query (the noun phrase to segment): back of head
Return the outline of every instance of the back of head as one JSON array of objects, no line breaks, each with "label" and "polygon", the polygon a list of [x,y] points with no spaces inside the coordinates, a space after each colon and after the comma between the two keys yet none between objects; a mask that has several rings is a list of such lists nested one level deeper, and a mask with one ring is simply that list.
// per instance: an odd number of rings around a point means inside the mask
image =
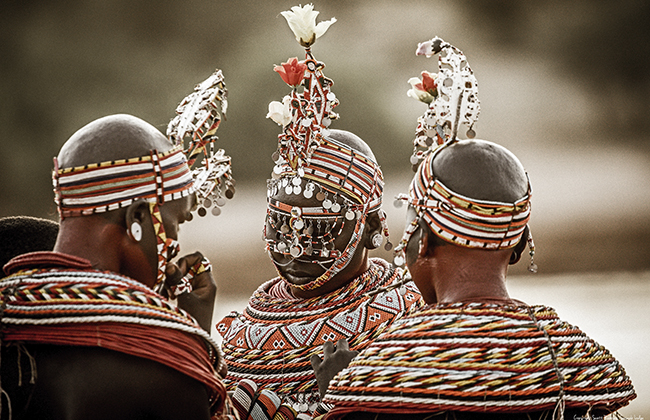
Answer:
[{"label": "back of head", "polygon": [[515,155],[504,147],[486,140],[463,140],[442,149],[431,163],[435,175],[442,183],[455,192],[471,199],[507,203],[513,203],[524,197],[528,191],[528,181],[526,173],[522,165]]},{"label": "back of head", "polygon": [[61,149],[57,158],[59,166],[63,168],[83,166],[98,163],[138,157],[148,155],[151,149],[160,152],[165,152],[172,148],[172,144],[160,131],[150,124],[134,116],[123,114],[115,114],[94,120],[77,131],[68,139]]},{"label": "back of head", "polygon": [[47,219],[25,216],[12,216],[0,219],[0,268],[13,258],[24,253],[40,251],[51,251],[55,243],[59,228],[57,223]]},{"label": "back of head", "polygon": [[104,117],[91,122],[74,133],[62,147],[55,161],[54,182],[57,203],[62,221],[67,217],[109,212],[130,205],[136,199],[156,200],[160,203],[170,199],[177,199],[190,193],[193,182],[182,148],[177,147],[152,125],[134,116],[121,114]]},{"label": "back of head", "polygon": [[410,187],[408,201],[415,208],[419,219],[426,223],[433,233],[448,243],[468,248],[485,249],[508,249],[519,243],[530,217],[530,188],[527,175],[518,159],[504,147],[484,140],[448,141],[425,158],[418,168]]}]

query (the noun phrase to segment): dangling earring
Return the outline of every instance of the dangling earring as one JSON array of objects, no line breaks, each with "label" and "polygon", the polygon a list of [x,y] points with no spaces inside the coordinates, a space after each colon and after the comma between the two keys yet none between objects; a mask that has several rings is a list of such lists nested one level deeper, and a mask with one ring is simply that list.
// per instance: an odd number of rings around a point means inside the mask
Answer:
[{"label": "dangling earring", "polygon": [[141,225],[137,222],[133,222],[130,228],[129,233],[132,238],[137,242],[141,241],[142,237],[142,229]]},{"label": "dangling earring", "polygon": [[378,233],[373,234],[371,238],[371,242],[374,249],[379,248],[383,242],[383,238],[381,234],[382,233],[376,232]]}]

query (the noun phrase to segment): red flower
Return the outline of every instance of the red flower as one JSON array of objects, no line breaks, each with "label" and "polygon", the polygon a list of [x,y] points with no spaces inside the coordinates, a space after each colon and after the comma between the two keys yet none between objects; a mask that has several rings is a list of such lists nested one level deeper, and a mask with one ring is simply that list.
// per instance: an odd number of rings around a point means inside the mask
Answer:
[{"label": "red flower", "polygon": [[437,94],[437,86],[434,79],[429,72],[424,71],[421,73],[422,77],[422,82],[413,86],[417,89],[428,93],[435,97]]},{"label": "red flower", "polygon": [[295,57],[288,60],[288,62],[284,63],[280,66],[275,66],[274,71],[278,72],[282,78],[284,82],[293,87],[298,85],[302,82],[307,65],[303,62],[299,62],[297,58]]}]

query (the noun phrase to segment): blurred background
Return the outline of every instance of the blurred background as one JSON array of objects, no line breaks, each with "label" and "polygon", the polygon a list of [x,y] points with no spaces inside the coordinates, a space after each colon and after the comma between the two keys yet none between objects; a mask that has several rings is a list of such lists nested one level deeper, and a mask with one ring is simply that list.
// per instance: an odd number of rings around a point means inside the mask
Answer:
[{"label": "blurred background", "polygon": [[[333,80],[341,117],[332,127],[353,131],[369,143],[383,168],[387,185],[385,203],[394,244],[400,239],[405,210],[392,207],[393,195],[406,191],[412,173],[408,162],[417,118],[427,106],[406,96],[407,80],[424,70],[437,71],[437,60],[414,56],[417,43],[439,36],[464,51],[478,81],[482,111],[475,129],[477,137],[500,143],[514,152],[528,170],[534,190],[532,228],[537,248],[538,275],[526,274],[527,258],[511,270],[511,294],[530,303],[544,303],[556,308],[562,317],[584,329],[619,358],[631,376],[640,397],[620,413],[626,416],[650,415],[650,385],[644,351],[650,344],[650,31],[650,3],[636,0],[478,1],[369,1],[321,0],[314,5],[322,21],[335,16],[338,20],[312,48],[316,58],[326,63],[325,74]],[[217,68],[222,68],[230,94],[228,116],[219,129],[220,144],[232,157],[237,193],[218,217],[205,217],[183,227],[180,238],[184,251],[202,250],[212,261],[218,275],[217,317],[242,306],[254,289],[276,273],[264,253],[261,231],[265,213],[265,182],[270,172],[279,126],[265,118],[269,101],[280,100],[289,90],[272,66],[304,54],[280,13],[297,4],[286,0],[191,0],[162,2],[150,0],[3,0],[0,4],[0,169],[0,217],[19,214],[57,219],[50,179],[53,158],[67,138],[86,123],[108,114],[127,113],[143,118],[164,132],[177,104]],[[375,256],[392,257],[378,251]]]}]

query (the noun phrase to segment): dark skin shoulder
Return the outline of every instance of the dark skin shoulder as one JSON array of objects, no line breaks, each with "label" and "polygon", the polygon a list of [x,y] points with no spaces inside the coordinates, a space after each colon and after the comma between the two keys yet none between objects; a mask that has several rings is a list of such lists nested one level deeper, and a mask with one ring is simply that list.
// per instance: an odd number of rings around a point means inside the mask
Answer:
[{"label": "dark skin shoulder", "polygon": [[[28,385],[26,354],[22,354],[23,385],[21,389],[3,375],[2,386],[12,400],[13,419],[62,419],[75,420],[88,419],[103,420],[116,419],[129,420],[152,419],[170,420],[175,419],[209,419],[208,394],[203,384],[176,370],[157,362],[98,347],[79,347],[48,345],[32,345],[26,348],[35,361],[36,381],[34,385]],[[19,362],[11,349],[3,349],[3,371]],[[7,418],[4,409],[1,418]]]}]

